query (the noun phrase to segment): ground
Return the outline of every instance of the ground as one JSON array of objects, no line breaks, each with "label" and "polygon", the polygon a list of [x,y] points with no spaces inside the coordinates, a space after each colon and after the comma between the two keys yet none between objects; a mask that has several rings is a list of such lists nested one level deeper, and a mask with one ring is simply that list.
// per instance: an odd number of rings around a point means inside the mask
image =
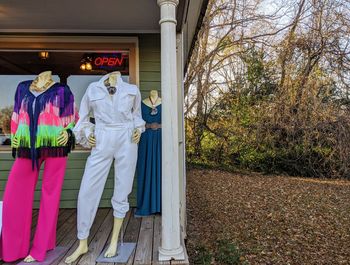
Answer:
[{"label": "ground", "polygon": [[227,258],[233,262],[225,264],[274,264],[293,265],[350,264],[350,181],[342,180],[328,180],[264,175],[256,173],[233,173],[216,170],[200,169],[191,169],[187,174],[187,208],[188,228],[187,246],[191,263],[205,264],[205,260],[211,259],[212,264],[223,264],[225,259],[217,260],[228,254],[219,250],[218,243],[227,240],[223,244],[239,247],[239,263],[234,263],[233,258]]}]

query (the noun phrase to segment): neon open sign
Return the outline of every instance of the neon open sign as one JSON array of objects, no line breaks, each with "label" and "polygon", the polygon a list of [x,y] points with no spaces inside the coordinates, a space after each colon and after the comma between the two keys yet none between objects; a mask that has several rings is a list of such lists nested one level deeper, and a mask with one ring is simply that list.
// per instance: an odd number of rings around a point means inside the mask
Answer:
[{"label": "neon open sign", "polygon": [[126,52],[118,52],[116,53],[96,53],[92,55],[92,60],[93,68],[97,69],[116,70],[120,71],[124,73],[128,73],[129,71],[129,54]]},{"label": "neon open sign", "polygon": [[100,56],[96,58],[95,57],[94,64],[97,66],[122,66],[125,58],[126,57],[128,56],[121,56],[121,58],[115,57],[110,57]]}]

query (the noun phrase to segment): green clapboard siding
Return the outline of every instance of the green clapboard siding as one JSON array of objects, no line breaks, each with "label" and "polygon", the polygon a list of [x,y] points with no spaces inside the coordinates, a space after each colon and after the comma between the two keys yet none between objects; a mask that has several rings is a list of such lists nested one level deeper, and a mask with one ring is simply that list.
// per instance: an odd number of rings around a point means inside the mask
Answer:
[{"label": "green clapboard siding", "polygon": [[[75,208],[81,180],[84,170],[86,159],[90,152],[80,151],[75,151],[69,155],[68,163],[66,171],[64,183],[62,191],[61,200],[61,208]],[[0,153],[0,200],[2,200],[3,193],[4,189],[13,161],[10,153]],[[113,194],[114,180],[114,171],[113,166],[110,172],[106,183],[104,192],[101,199],[100,207],[110,207],[111,205],[110,200]],[[42,181],[42,169],[41,171],[36,188],[34,199],[34,207],[38,209],[40,198],[40,193]],[[129,196],[130,206],[136,206],[136,188],[138,182],[134,181],[134,185],[132,193]]]},{"label": "green clapboard siding", "polygon": [[[143,98],[147,97],[150,90],[155,89],[160,92],[160,34],[143,34],[138,36],[139,38],[139,52],[140,86],[140,90]],[[75,208],[77,204],[77,198],[82,177],[89,152],[83,151],[74,151],[69,156],[61,198],[60,208]],[[3,193],[8,176],[10,170],[13,162],[10,152],[0,153],[0,200],[2,200]],[[110,200],[113,194],[114,180],[114,169],[112,167],[107,180],[100,204],[100,207],[111,207]],[[38,208],[39,204],[41,184],[42,182],[40,174],[36,189],[34,201],[34,207]],[[136,196],[137,182],[135,177],[133,190],[129,197],[130,206],[135,207],[136,205]]]},{"label": "green clapboard siding", "polygon": [[154,89],[159,91],[160,94],[161,85],[160,81],[161,77],[160,70],[160,34],[144,34],[139,36],[139,55],[140,83],[140,87],[141,93],[143,98],[147,97],[150,90]]}]

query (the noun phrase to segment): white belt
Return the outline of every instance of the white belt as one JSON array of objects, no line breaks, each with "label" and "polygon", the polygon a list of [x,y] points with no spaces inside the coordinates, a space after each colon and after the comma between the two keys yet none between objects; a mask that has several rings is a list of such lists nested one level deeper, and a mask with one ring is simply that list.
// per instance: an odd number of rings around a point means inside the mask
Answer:
[{"label": "white belt", "polygon": [[98,129],[116,130],[123,129],[133,129],[134,127],[134,126],[133,122],[127,122],[123,123],[119,123],[107,124],[102,124],[100,123],[95,125],[95,128]]}]

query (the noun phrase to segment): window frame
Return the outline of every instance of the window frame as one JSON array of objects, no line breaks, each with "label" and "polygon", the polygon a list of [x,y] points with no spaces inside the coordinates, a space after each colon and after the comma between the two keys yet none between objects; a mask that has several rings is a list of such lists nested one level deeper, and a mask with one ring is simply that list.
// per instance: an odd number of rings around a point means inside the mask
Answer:
[{"label": "window frame", "polygon": [[[105,52],[103,53],[113,52],[116,50],[129,50],[129,83],[137,85],[139,87],[140,83],[139,70],[139,40],[137,36],[76,36],[62,35],[54,36],[32,35],[2,35],[0,38],[0,51],[19,52],[38,52],[43,50],[51,52],[81,52],[92,53]],[[4,146],[0,145],[0,152],[11,152],[11,146]],[[89,149],[81,148],[77,148],[77,152],[83,151],[84,152],[89,151]]]}]

